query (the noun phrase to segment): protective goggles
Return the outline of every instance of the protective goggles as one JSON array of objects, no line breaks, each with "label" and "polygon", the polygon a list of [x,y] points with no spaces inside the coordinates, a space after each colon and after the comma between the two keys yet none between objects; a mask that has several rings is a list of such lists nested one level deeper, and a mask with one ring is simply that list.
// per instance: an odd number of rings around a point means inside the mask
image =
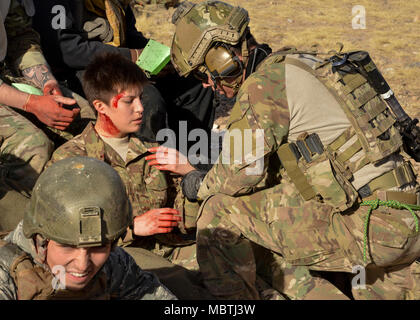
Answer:
[{"label": "protective goggles", "polygon": [[204,60],[204,64],[202,65],[193,72],[194,76],[201,81],[207,82],[209,74],[213,81],[222,80],[228,78],[236,78],[242,75],[243,69],[243,65],[242,61],[227,48],[223,46],[217,46],[210,49],[206,55]]}]

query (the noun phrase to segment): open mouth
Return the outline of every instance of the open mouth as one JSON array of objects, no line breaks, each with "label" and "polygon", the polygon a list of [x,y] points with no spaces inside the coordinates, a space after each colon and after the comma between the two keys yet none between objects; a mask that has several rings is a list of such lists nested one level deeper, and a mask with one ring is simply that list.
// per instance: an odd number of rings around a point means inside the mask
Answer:
[{"label": "open mouth", "polygon": [[86,281],[90,273],[91,272],[85,272],[81,273],[77,272],[68,272],[68,274],[70,278],[73,282],[78,282],[82,283],[82,282]]}]

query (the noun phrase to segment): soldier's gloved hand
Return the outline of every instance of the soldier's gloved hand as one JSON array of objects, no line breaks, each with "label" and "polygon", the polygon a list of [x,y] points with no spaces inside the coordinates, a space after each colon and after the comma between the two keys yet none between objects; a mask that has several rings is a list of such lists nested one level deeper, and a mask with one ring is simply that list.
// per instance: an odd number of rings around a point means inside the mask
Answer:
[{"label": "soldier's gloved hand", "polygon": [[148,149],[149,152],[154,153],[145,158],[150,166],[153,166],[157,169],[163,171],[169,171],[183,176],[196,169],[188,162],[186,157],[179,152],[178,150],[161,146]]},{"label": "soldier's gloved hand", "polygon": [[134,234],[138,236],[148,236],[161,233],[168,233],[172,231],[174,227],[178,226],[178,222],[182,219],[177,210],[170,208],[159,208],[150,210],[145,213],[134,218]]},{"label": "soldier's gloved hand", "polygon": [[49,95],[53,95],[62,96],[62,94],[61,90],[57,81],[53,80],[50,80],[46,82],[43,88],[43,92],[44,96]]},{"label": "soldier's gloved hand", "polygon": [[51,127],[61,130],[65,130],[79,113],[81,109],[77,108],[72,110],[68,110],[61,107],[60,108],[60,104],[72,105],[77,102],[73,99],[55,95],[40,96],[36,95],[30,95],[28,100],[24,106],[23,105],[23,110],[32,113],[43,123]]}]

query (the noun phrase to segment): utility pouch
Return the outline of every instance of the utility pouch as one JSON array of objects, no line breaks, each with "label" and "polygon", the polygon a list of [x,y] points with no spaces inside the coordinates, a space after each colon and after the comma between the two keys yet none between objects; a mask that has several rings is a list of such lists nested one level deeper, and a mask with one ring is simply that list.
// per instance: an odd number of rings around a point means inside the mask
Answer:
[{"label": "utility pouch", "polygon": [[327,204],[341,211],[351,207],[357,199],[358,195],[356,191],[346,177],[336,162],[334,154],[324,147],[317,134],[310,134],[305,133],[299,137],[296,143],[288,143],[281,146],[277,151],[280,160],[287,174],[299,191],[304,200],[309,200],[315,198],[319,201]]}]

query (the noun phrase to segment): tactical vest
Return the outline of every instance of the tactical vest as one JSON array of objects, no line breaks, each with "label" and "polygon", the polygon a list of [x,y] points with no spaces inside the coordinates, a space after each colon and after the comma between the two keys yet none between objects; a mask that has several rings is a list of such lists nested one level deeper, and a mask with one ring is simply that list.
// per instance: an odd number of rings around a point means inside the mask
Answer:
[{"label": "tactical vest", "polygon": [[31,256],[22,250],[17,245],[1,240],[0,241],[0,264],[8,271],[14,282],[16,287],[16,295],[18,300],[110,300],[110,295],[107,289],[107,278],[105,273],[101,271],[83,290],[76,291],[64,290],[54,290],[52,286],[54,279],[52,273],[40,266],[34,263]]},{"label": "tactical vest", "polygon": [[[329,91],[341,107],[349,121],[351,126],[330,144],[324,147],[316,133],[305,133],[298,137],[296,143],[287,143],[280,146],[277,152],[283,167],[289,177],[305,200],[316,199],[332,206],[341,211],[351,207],[359,198],[366,198],[372,195],[378,190],[385,190],[413,183],[416,179],[412,166],[408,161],[394,169],[372,180],[357,191],[351,183],[354,173],[370,163],[377,164],[388,156],[401,150],[402,144],[402,139],[398,129],[394,127],[395,117],[388,108],[385,102],[353,64],[359,52],[352,52],[342,56],[337,56],[319,61],[312,67],[300,60],[297,56],[290,54],[302,53],[292,49],[287,49],[273,54],[263,61],[258,68],[275,63],[291,64],[308,72],[316,77]],[[388,192],[388,200],[397,200],[407,203],[415,204],[417,200],[416,195],[400,192]],[[365,155],[356,161],[350,162],[351,158],[362,149]],[[348,147],[342,148],[349,140],[356,140]],[[338,57],[347,57],[336,63]]]}]

